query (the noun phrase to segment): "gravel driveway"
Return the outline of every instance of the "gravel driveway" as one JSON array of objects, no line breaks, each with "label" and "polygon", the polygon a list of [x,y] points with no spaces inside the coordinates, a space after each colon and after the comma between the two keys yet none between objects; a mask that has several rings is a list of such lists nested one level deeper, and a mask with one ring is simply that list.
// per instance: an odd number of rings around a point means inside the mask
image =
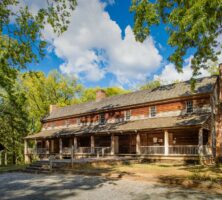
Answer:
[{"label": "gravel driveway", "polygon": [[0,175],[0,199],[3,200],[7,199],[14,200],[49,200],[56,199],[54,200],[66,199],[85,200],[89,199],[96,200],[106,200],[110,199],[114,200],[118,199],[123,200],[143,200],[152,199],[156,200],[161,199],[176,199],[174,200],[189,199],[222,199],[222,196],[201,192],[197,190],[185,189],[174,187],[168,187],[149,182],[137,181],[123,179],[119,180],[110,180],[102,177],[96,176],[70,175],[51,175],[20,173],[5,173]]}]

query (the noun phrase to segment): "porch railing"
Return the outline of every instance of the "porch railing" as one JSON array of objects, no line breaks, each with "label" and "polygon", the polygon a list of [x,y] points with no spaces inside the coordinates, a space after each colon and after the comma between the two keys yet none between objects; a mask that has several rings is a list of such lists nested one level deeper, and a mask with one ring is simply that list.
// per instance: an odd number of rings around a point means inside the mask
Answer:
[{"label": "porch railing", "polygon": [[164,154],[164,146],[142,146],[140,147],[141,153],[142,154],[156,155],[159,154],[159,155]]},{"label": "porch railing", "polygon": [[27,148],[27,154],[45,154],[49,153],[49,149],[47,148]]},{"label": "porch railing", "polygon": [[199,151],[199,147],[196,145],[175,145],[173,146],[169,146],[169,150],[168,151],[170,155],[198,155]]},{"label": "porch railing", "polygon": [[76,153],[83,153],[90,154],[92,152],[92,148],[90,147],[80,147],[76,149]]},{"label": "porch railing", "polygon": [[103,156],[107,154],[110,154],[111,152],[111,147],[95,147],[94,150],[95,148],[95,152],[94,153],[98,156],[102,155]]}]

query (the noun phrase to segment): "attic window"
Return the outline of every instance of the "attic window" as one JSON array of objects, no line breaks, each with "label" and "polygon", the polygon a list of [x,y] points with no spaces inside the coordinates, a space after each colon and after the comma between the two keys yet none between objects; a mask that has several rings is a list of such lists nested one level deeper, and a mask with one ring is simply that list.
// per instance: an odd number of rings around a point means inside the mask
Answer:
[{"label": "attic window", "polygon": [[105,113],[101,113],[99,116],[99,123],[101,124],[105,124]]},{"label": "attic window", "polygon": [[130,120],[131,116],[131,110],[127,110],[126,112],[125,110],[125,119],[126,121]]},{"label": "attic window", "polygon": [[156,115],[156,106],[151,106],[150,109],[150,117],[155,117]]},{"label": "attic window", "polygon": [[186,104],[186,113],[192,113],[193,111],[193,102],[191,101],[187,101]]}]

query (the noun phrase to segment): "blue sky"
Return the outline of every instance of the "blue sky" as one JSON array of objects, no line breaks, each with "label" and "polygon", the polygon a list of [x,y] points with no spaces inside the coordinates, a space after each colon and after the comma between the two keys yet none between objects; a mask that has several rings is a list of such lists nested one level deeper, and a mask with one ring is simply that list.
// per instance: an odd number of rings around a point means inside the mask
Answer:
[{"label": "blue sky", "polygon": [[[173,49],[167,44],[168,35],[165,30],[165,26],[162,24],[151,29],[151,37],[142,44],[136,43],[132,33],[133,21],[133,14],[129,12],[131,0],[80,0],[77,8],[73,13],[69,30],[60,37],[55,36],[48,26],[44,33],[44,37],[48,40],[50,47],[46,54],[46,57],[37,64],[35,63],[30,64],[29,69],[34,70],[39,70],[43,71],[47,74],[50,70],[57,69],[63,73],[68,75],[77,77],[79,81],[88,87],[102,86],[100,87],[118,86],[126,88],[132,88],[144,83],[148,80],[159,79],[168,82],[175,80],[183,80],[187,79],[191,76],[190,61],[189,55],[184,67],[184,74],[177,73],[173,64],[167,61],[168,56],[172,53]],[[35,2],[32,4],[39,4]]]}]

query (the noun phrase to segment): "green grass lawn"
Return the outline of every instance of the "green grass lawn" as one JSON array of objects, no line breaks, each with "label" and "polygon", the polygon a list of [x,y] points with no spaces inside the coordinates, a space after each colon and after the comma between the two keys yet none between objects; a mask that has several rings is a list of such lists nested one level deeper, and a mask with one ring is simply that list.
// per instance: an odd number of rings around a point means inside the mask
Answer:
[{"label": "green grass lawn", "polygon": [[14,165],[0,166],[0,173],[10,172],[19,170],[26,169],[24,168],[28,165],[22,164],[20,165]]}]

